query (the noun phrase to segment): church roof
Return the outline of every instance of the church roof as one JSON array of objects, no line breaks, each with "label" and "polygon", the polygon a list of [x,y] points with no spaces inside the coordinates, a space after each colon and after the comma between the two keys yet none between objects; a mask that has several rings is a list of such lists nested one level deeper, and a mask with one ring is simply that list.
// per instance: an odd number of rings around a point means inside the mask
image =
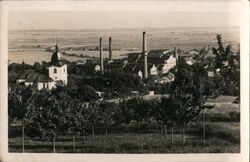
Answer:
[{"label": "church roof", "polygon": [[62,60],[63,57],[59,50],[59,47],[58,42],[55,47],[55,50],[53,54],[52,55],[50,65],[53,66],[59,66],[57,67],[63,66],[66,62]]},{"label": "church roof", "polygon": [[31,70],[27,70],[29,71],[26,71],[19,76],[18,78],[20,79],[24,79],[26,83],[27,82],[36,82],[34,81],[41,82],[47,82],[51,81],[51,77],[50,79],[47,75]]}]

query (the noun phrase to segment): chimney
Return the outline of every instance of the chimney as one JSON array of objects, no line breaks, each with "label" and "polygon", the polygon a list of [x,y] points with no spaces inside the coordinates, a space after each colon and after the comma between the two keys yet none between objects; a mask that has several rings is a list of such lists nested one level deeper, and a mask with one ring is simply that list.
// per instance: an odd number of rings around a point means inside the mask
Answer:
[{"label": "chimney", "polygon": [[112,53],[112,37],[109,37],[109,60],[112,61],[113,60]]},{"label": "chimney", "polygon": [[104,70],[103,61],[102,48],[102,38],[99,38],[99,44],[100,58],[100,68],[101,74],[104,74]]},{"label": "chimney", "polygon": [[143,35],[143,47],[142,52],[144,59],[144,76],[143,74],[144,78],[146,78],[148,77],[148,71],[147,56],[146,41],[146,33],[144,30]]},{"label": "chimney", "polygon": [[175,45],[174,46],[174,54],[176,58],[176,64],[178,64],[178,58],[179,60],[178,51]]}]

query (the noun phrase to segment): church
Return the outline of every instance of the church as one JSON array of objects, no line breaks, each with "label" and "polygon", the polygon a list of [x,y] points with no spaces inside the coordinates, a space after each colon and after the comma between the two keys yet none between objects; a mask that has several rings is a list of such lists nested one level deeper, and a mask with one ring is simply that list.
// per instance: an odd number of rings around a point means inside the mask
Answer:
[{"label": "church", "polygon": [[67,69],[67,65],[63,59],[62,60],[63,57],[59,50],[58,42],[55,47],[55,50],[53,54],[52,53],[51,61],[46,68],[46,72],[44,73],[33,70],[27,70],[22,73],[17,80],[17,84],[22,84],[26,86],[34,85],[38,87],[36,88],[39,90],[44,89],[51,90],[51,89],[56,87],[56,86],[59,82],[65,85],[67,85],[68,79]]}]

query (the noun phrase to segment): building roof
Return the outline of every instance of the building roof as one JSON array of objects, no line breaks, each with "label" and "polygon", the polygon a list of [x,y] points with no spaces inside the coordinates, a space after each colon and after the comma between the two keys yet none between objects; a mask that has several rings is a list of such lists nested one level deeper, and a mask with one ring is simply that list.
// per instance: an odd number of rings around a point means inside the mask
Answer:
[{"label": "building roof", "polygon": [[162,56],[170,53],[172,51],[169,49],[156,49],[158,50],[153,50],[149,51],[148,56],[148,58],[153,57],[161,58]]},{"label": "building roof", "polygon": [[137,63],[128,63],[124,65],[123,70],[126,72],[134,72],[135,70],[136,69],[136,70],[139,68],[136,68],[138,65]]},{"label": "building roof", "polygon": [[66,65],[66,60],[63,60],[63,55],[60,53],[59,48],[58,42],[55,47],[55,50],[51,57],[50,67],[51,66],[58,66],[59,67],[64,65],[65,63]]},{"label": "building roof", "polygon": [[87,63],[89,62],[85,63],[86,64],[82,65],[83,68],[88,69],[94,69],[97,65],[100,66],[98,64],[94,63]]},{"label": "building roof", "polygon": [[117,60],[113,60],[113,61],[106,64],[105,63],[106,68],[110,68],[111,69],[116,68],[120,68],[121,69],[124,65],[125,61],[123,59],[119,60],[121,59]]},{"label": "building roof", "polygon": [[34,81],[39,82],[48,82],[53,80],[46,75],[35,71],[29,70],[27,71],[26,71],[19,76],[18,79],[24,79],[26,83],[27,82],[36,82]]}]

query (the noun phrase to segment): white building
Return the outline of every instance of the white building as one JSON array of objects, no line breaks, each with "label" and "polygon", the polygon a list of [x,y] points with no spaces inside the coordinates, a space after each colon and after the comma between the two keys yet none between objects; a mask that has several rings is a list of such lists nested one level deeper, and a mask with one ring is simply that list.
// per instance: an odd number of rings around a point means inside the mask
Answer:
[{"label": "white building", "polygon": [[53,54],[51,58],[51,61],[48,66],[47,69],[48,70],[46,74],[32,70],[27,70],[20,75],[19,79],[16,80],[17,84],[23,84],[27,86],[32,85],[36,85],[38,90],[45,89],[51,90],[51,89],[56,87],[57,83],[62,82],[62,84],[67,85],[68,80],[67,77],[68,76],[67,71],[67,64],[63,63],[62,56],[59,50],[58,44],[57,43],[55,47],[55,51]]},{"label": "white building", "polygon": [[157,76],[158,73],[157,68],[154,64],[150,69],[150,75],[153,76]]}]

